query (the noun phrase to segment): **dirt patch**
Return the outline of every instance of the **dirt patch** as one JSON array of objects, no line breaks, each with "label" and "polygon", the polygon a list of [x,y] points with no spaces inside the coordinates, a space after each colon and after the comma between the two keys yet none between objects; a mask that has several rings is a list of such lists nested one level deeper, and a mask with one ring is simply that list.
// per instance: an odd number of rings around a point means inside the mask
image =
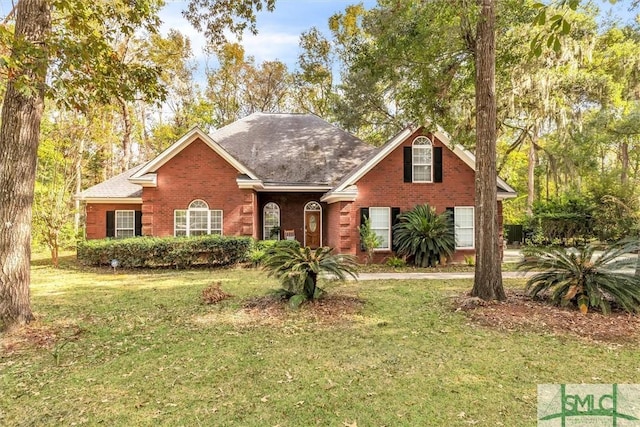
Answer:
[{"label": "dirt patch", "polygon": [[19,352],[29,348],[35,348],[48,350],[52,350],[59,342],[66,341],[74,341],[82,334],[83,330],[75,325],[54,325],[48,326],[36,324],[27,325],[12,332],[0,335],[0,353],[10,354]]},{"label": "dirt patch", "polygon": [[568,334],[590,340],[615,343],[625,343],[632,342],[637,343],[640,339],[640,315],[631,315],[617,310],[608,315],[603,315],[597,312],[590,312],[584,315],[577,309],[569,307],[556,307],[543,300],[532,299],[521,291],[507,291],[507,300],[503,302],[488,302],[466,296],[462,296],[455,301],[455,309],[465,311],[473,322],[485,326],[507,331],[522,330],[560,334]]},{"label": "dirt patch", "polygon": [[330,294],[314,301],[304,303],[299,309],[293,310],[289,307],[287,302],[275,296],[267,296],[257,297],[246,300],[243,306],[243,310],[248,314],[262,318],[266,316],[272,318],[283,319],[293,315],[304,317],[319,323],[330,324],[334,324],[342,322],[348,319],[359,311],[365,302],[356,296]]}]

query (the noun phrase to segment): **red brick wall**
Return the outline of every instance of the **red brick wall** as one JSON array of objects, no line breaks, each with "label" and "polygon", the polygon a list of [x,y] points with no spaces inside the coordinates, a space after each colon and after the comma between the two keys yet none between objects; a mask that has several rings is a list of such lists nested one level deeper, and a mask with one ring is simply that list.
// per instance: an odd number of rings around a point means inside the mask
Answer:
[{"label": "red brick wall", "polygon": [[[433,147],[443,147],[443,179],[441,183],[405,183],[403,179],[403,147],[411,145],[415,137],[424,134],[419,131],[411,136],[357,182],[358,192],[358,198],[350,205],[349,220],[343,217],[339,220],[344,224],[349,223],[350,230],[341,233],[349,233],[352,244],[349,249],[343,247],[343,252],[352,253],[364,261],[364,254],[359,247],[359,237],[358,228],[360,224],[359,212],[361,207],[399,207],[402,212],[408,211],[417,205],[427,203],[435,208],[438,213],[444,212],[447,207],[464,206],[474,206],[475,198],[475,172],[436,138]],[[376,252],[374,262],[381,262],[394,254],[390,251]],[[475,254],[473,250],[456,251],[454,261],[458,262],[463,261],[465,255]],[[331,220],[336,221],[332,214]],[[332,242],[337,241],[333,237]]]},{"label": "red brick wall", "polygon": [[211,210],[223,209],[223,234],[228,235],[243,235],[254,236],[256,232],[255,219],[255,207],[257,199],[253,190],[239,190],[236,180],[239,172],[202,141],[196,140],[172,158],[157,171],[157,187],[153,188],[147,187],[143,189],[143,213],[142,218],[144,235],[167,236],[174,236],[174,209],[187,209],[191,201],[198,199],[204,200]]},{"label": "red brick wall", "polygon": [[335,248],[337,252],[345,254],[358,255],[360,251],[359,222],[359,211],[354,208],[355,204],[351,202],[337,202],[327,206],[327,239],[324,245]]},{"label": "red brick wall", "polygon": [[98,239],[106,237],[106,211],[125,210],[141,210],[141,204],[110,204],[88,203],[85,208],[86,216],[86,239]]}]

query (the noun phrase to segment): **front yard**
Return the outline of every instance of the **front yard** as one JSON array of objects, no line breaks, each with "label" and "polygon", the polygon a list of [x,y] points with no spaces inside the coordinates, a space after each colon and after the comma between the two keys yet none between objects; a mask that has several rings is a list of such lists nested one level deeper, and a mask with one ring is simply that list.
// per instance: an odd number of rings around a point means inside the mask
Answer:
[{"label": "front yard", "polygon": [[[536,386],[545,383],[640,383],[640,346],[637,341],[598,341],[559,331],[516,324],[500,327],[455,309],[457,297],[471,288],[471,280],[345,282],[328,284],[330,300],[296,312],[278,308],[255,300],[277,285],[262,272],[253,270],[112,272],[108,270],[78,270],[72,266],[57,270],[37,264],[32,270],[32,298],[38,321],[20,334],[0,338],[0,425],[97,425],[336,426],[532,426],[536,424]],[[212,282],[220,282],[223,290],[235,296],[216,305],[203,305],[199,293]],[[522,287],[522,281],[506,281],[509,288]]]}]

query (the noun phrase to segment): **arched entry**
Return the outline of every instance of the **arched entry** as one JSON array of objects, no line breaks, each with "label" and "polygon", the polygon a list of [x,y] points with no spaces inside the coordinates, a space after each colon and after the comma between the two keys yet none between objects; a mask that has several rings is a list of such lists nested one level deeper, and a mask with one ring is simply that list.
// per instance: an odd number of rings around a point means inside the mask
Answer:
[{"label": "arched entry", "polygon": [[305,230],[304,241],[304,245],[313,248],[317,248],[322,246],[322,210],[321,206],[318,202],[313,201],[306,203],[304,210],[304,224]]}]

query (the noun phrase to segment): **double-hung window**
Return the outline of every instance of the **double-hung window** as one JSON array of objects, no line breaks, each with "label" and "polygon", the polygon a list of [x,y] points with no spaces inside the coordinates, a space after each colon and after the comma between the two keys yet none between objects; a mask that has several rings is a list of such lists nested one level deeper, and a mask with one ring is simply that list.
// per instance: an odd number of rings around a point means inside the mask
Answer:
[{"label": "double-hung window", "polygon": [[174,210],[174,236],[196,236],[210,234],[215,234],[222,235],[223,225],[223,215],[222,210],[209,210],[208,204],[202,200],[194,200],[186,210]]},{"label": "double-hung window", "polygon": [[131,237],[135,236],[135,210],[115,210],[115,238],[122,238]]},{"label": "double-hung window", "polygon": [[455,229],[456,249],[473,249],[475,246],[474,236],[475,238],[474,225],[474,207],[455,207],[454,213],[455,223]]},{"label": "double-hung window", "polygon": [[433,149],[431,140],[424,136],[419,136],[413,141],[412,148],[412,182],[424,182],[426,183],[433,182],[433,163],[432,159]]},{"label": "double-hung window", "polygon": [[371,230],[378,236],[380,244],[375,249],[383,250],[387,250],[391,248],[391,220],[390,222],[391,210],[389,207],[369,207],[369,217]]},{"label": "double-hung window", "polygon": [[270,202],[265,205],[263,211],[263,240],[280,240],[280,209],[278,205],[274,202]]}]

